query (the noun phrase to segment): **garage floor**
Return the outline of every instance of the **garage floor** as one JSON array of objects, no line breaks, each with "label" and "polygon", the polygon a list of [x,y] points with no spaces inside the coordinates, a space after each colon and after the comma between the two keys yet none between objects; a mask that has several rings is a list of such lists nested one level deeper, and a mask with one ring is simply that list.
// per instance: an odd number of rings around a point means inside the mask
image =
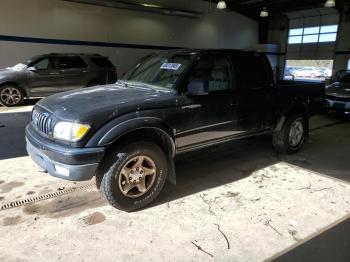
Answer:
[{"label": "garage floor", "polygon": [[[131,213],[121,212],[108,206],[93,186],[94,181],[76,183],[55,179],[42,172],[26,155],[24,140],[24,127],[30,120],[31,105],[15,109],[0,108],[0,209],[0,261],[128,261],[132,260],[151,261],[260,261],[281,257],[294,262],[298,256],[306,256],[310,250],[315,251],[315,240],[326,234],[337,224],[349,227],[350,207],[350,138],[349,133],[350,121],[343,119],[333,119],[318,116],[312,119],[312,132],[308,143],[300,154],[289,156],[279,156],[274,153],[268,136],[255,138],[182,156],[176,161],[178,183],[176,187],[168,185],[153,205],[146,209]],[[15,201],[35,199],[39,195],[50,199],[10,208],[7,204]],[[340,241],[339,250],[350,250],[350,244],[339,235],[331,241]],[[342,260],[350,256],[349,252],[337,252],[337,257]],[[298,252],[301,248],[306,247],[314,242],[314,248]]]}]

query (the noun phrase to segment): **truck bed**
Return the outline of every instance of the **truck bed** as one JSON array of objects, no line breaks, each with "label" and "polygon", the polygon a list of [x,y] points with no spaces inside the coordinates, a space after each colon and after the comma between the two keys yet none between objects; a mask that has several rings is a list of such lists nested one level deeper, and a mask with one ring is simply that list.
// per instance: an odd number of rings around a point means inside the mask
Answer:
[{"label": "truck bed", "polygon": [[310,113],[314,114],[322,112],[324,106],[325,96],[325,83],[315,83],[303,81],[287,81],[283,80],[276,83],[280,91],[282,103],[287,103],[294,99],[303,100],[309,104]]}]

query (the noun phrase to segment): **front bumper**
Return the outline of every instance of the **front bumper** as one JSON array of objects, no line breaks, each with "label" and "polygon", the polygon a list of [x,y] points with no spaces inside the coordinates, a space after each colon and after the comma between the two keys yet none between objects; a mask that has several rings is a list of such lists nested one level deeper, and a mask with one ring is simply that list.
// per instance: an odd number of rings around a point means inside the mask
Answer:
[{"label": "front bumper", "polygon": [[104,156],[105,148],[101,147],[95,148],[74,148],[67,146],[61,145],[39,135],[37,131],[33,127],[30,123],[26,128],[26,133],[27,151],[28,153],[35,163],[48,172],[52,176],[68,180],[79,181],[90,180],[95,174],[99,164],[103,157]]}]

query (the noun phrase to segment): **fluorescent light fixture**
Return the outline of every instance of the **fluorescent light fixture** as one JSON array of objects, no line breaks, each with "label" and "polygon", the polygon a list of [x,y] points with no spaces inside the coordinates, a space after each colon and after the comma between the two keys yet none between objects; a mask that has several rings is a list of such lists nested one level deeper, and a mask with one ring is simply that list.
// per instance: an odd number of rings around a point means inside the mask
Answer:
[{"label": "fluorescent light fixture", "polygon": [[260,13],[260,17],[268,17],[269,15],[269,14],[266,7],[263,7],[263,8]]},{"label": "fluorescent light fixture", "polygon": [[156,8],[161,8],[161,6],[154,4],[141,3],[141,5],[145,7]]},{"label": "fluorescent light fixture", "polygon": [[226,5],[225,1],[221,1],[223,0],[219,1],[217,5],[217,9],[226,9]]},{"label": "fluorescent light fixture", "polygon": [[329,7],[329,8],[337,6],[336,5],[335,0],[327,0],[325,4],[325,7]]}]

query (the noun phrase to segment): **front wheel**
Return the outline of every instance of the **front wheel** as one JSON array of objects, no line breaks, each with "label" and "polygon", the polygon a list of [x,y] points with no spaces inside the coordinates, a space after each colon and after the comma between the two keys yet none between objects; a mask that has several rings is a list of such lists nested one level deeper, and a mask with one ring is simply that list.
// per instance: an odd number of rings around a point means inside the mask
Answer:
[{"label": "front wheel", "polygon": [[1,87],[0,88],[0,104],[7,107],[11,107],[20,105],[23,101],[24,97],[24,93],[19,87],[10,85],[6,85]]},{"label": "front wheel", "polygon": [[162,189],[166,180],[167,172],[167,160],[162,150],[155,144],[148,142],[140,142],[127,145],[112,152],[107,162],[106,172],[103,176],[100,185],[100,189],[102,196],[114,207],[126,211],[130,211],[142,208],[149,204],[158,196]]},{"label": "front wheel", "polygon": [[288,117],[280,131],[276,131],[273,135],[273,144],[276,150],[280,153],[292,154],[296,153],[301,149],[304,144],[306,137],[307,126],[306,122],[307,120],[303,117],[299,115],[293,115]]}]

